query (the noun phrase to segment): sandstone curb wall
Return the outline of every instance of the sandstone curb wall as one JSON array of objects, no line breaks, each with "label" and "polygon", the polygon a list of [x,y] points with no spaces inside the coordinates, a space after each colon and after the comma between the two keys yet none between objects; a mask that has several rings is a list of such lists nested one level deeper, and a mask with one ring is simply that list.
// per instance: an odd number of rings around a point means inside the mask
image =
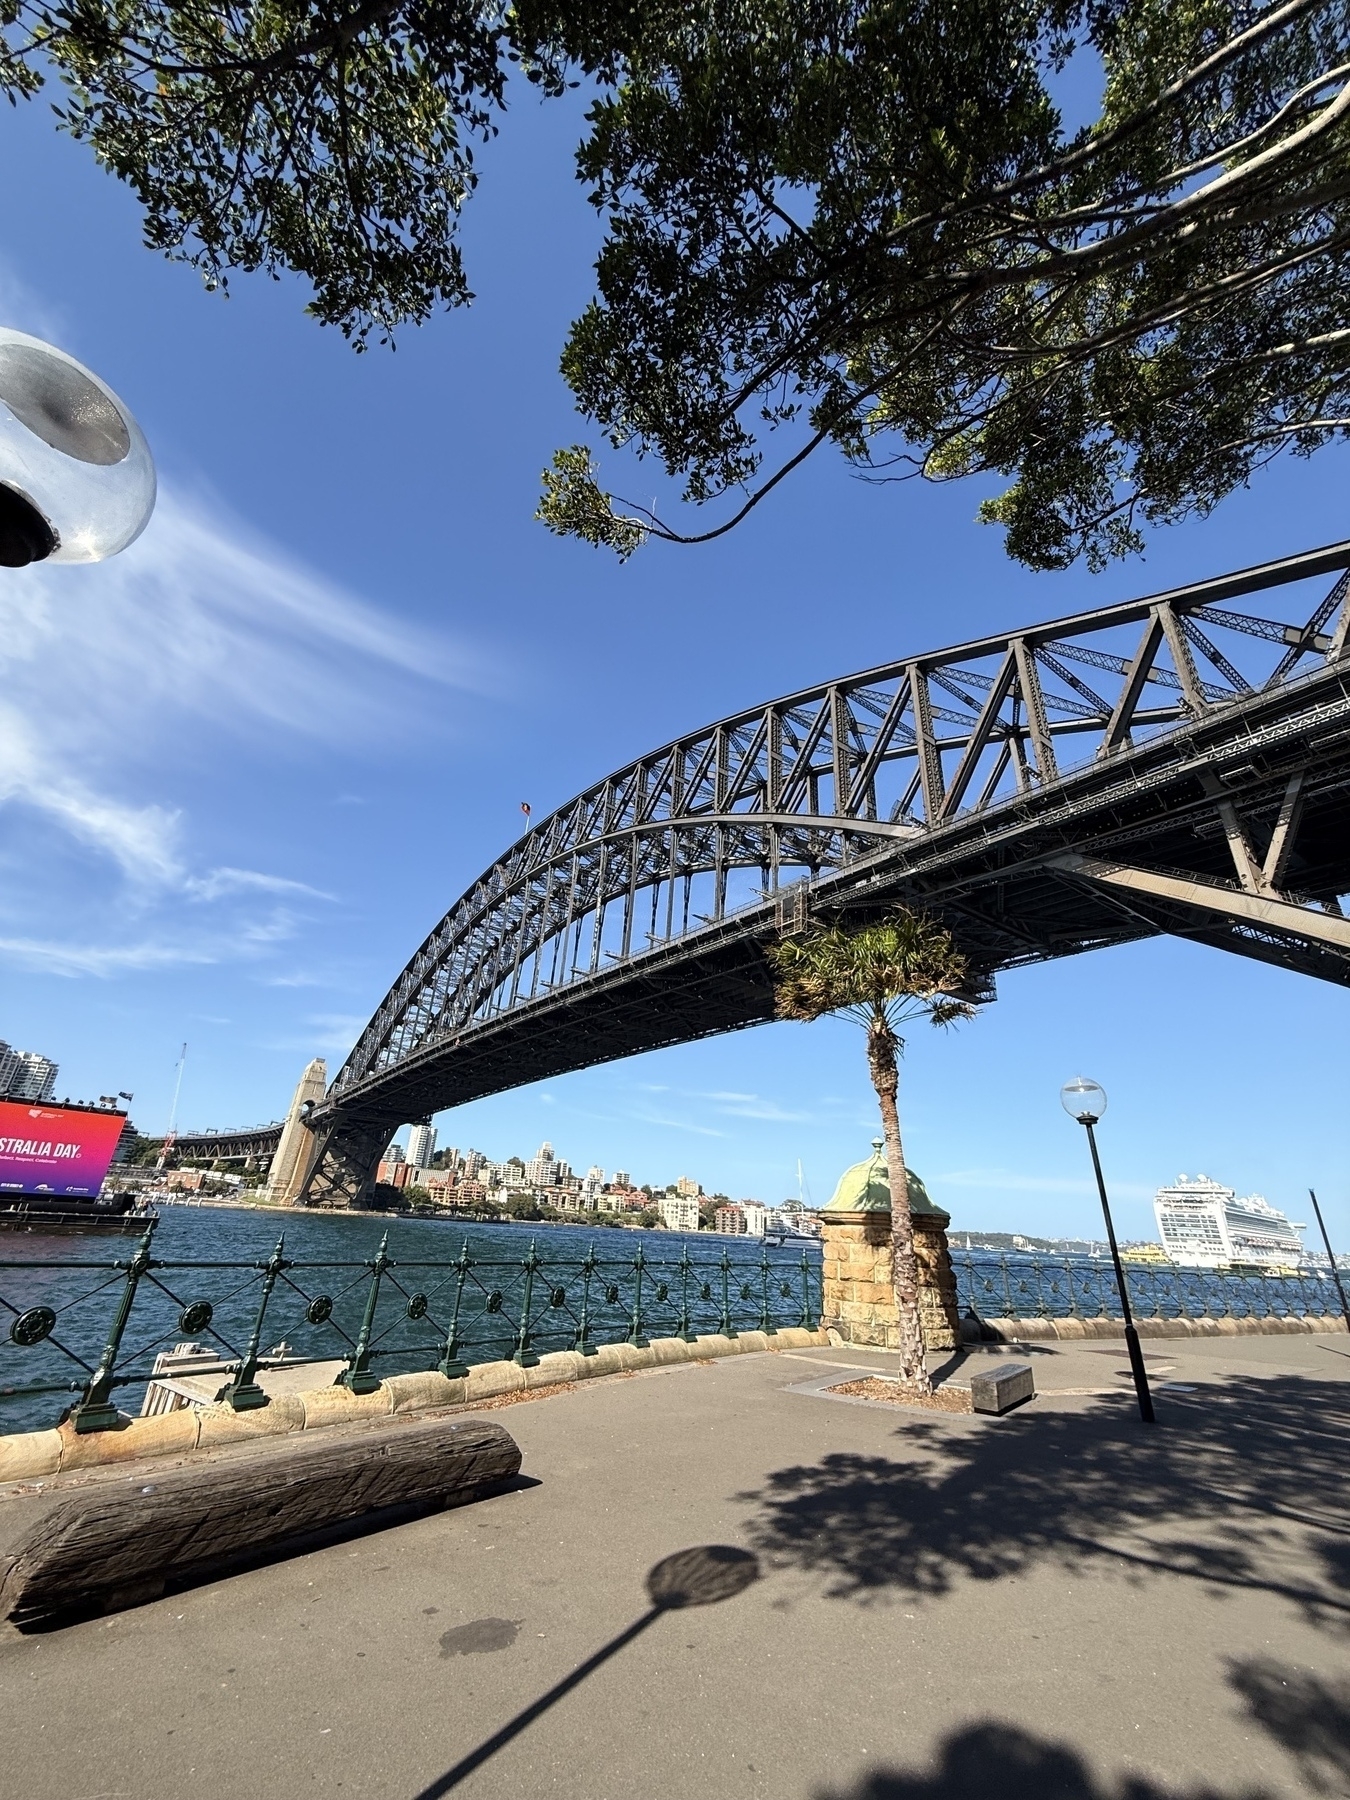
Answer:
[{"label": "sandstone curb wall", "polygon": [[[1295,1317],[1151,1318],[1135,1320],[1140,1339],[1215,1339],[1251,1335],[1307,1335],[1348,1331],[1343,1315]],[[964,1342],[1010,1342],[1040,1340],[1068,1342],[1124,1338],[1124,1324],[1121,1318],[989,1318],[974,1320],[968,1317],[962,1320]]]},{"label": "sandstone curb wall", "polygon": [[265,1408],[237,1414],[222,1403],[199,1411],[191,1407],[148,1417],[127,1418],[118,1427],[81,1436],[69,1425],[0,1437],[0,1482],[49,1477],[73,1470],[216,1447],[228,1443],[380,1417],[405,1416],[427,1409],[469,1404],[507,1394],[636,1370],[783,1349],[829,1346],[825,1329],[783,1328],[772,1334],[747,1330],[734,1339],[710,1334],[690,1343],[677,1339],[654,1339],[644,1348],[623,1344],[601,1346],[589,1357],[573,1351],[550,1353],[529,1369],[505,1360],[472,1367],[467,1378],[449,1379],[433,1371],[390,1376],[370,1395],[357,1395],[338,1385],[275,1398]]}]

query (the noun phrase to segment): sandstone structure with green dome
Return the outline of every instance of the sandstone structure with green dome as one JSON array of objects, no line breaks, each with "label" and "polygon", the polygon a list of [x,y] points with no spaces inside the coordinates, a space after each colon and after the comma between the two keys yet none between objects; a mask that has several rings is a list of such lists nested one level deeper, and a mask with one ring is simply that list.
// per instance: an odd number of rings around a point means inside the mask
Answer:
[{"label": "sandstone structure with green dome", "polygon": [[[894,1348],[899,1344],[898,1317],[893,1284],[891,1250],[891,1192],[882,1139],[873,1140],[873,1156],[846,1169],[821,1215],[823,1231],[823,1322],[849,1343]],[[920,1320],[926,1350],[958,1349],[961,1339],[955,1280],[946,1237],[950,1216],[932,1201],[920,1176],[907,1168],[908,1193],[918,1267]]]}]

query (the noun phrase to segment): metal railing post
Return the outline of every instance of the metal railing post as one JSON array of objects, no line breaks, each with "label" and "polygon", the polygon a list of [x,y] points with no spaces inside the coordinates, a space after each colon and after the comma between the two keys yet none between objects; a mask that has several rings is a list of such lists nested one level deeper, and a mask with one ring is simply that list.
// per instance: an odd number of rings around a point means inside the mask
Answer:
[{"label": "metal railing post", "polygon": [[516,1348],[511,1360],[521,1368],[536,1366],[540,1359],[533,1350],[530,1329],[534,1273],[540,1262],[536,1253],[536,1242],[532,1239],[527,1255],[523,1260],[525,1275],[523,1302],[519,1322]]},{"label": "metal railing post", "polygon": [[636,1275],[635,1293],[630,1332],[625,1342],[637,1348],[644,1348],[648,1346],[648,1340],[643,1334],[643,1324],[641,1307],[643,1274],[646,1264],[644,1252],[640,1244],[633,1262]]},{"label": "metal railing post", "polygon": [[731,1321],[729,1286],[729,1275],[730,1263],[729,1254],[724,1244],[720,1260],[721,1272],[722,1302],[720,1328],[720,1335],[730,1339],[737,1339],[738,1333]]},{"label": "metal railing post", "polygon": [[461,1253],[455,1264],[457,1271],[457,1282],[450,1324],[442,1357],[437,1367],[439,1372],[448,1379],[465,1378],[469,1373],[468,1365],[457,1355],[460,1349],[458,1330],[463,1293],[469,1270],[474,1262],[468,1253],[467,1236],[463,1241]]},{"label": "metal railing post", "polygon": [[1067,1316],[1076,1318],[1081,1316],[1079,1305],[1073,1282],[1073,1274],[1071,1258],[1065,1257],[1064,1264],[1069,1311]]},{"label": "metal railing post", "polygon": [[760,1330],[764,1335],[777,1335],[777,1327],[771,1321],[769,1309],[769,1261],[767,1255],[767,1243],[763,1243],[761,1250],[761,1276],[762,1296]]},{"label": "metal railing post", "polygon": [[99,1364],[90,1379],[79,1402],[73,1407],[68,1418],[76,1433],[85,1434],[115,1427],[120,1415],[110,1396],[121,1340],[128,1322],[139,1281],[152,1263],[150,1252],[153,1233],[158,1220],[151,1220],[127,1267],[127,1277]]},{"label": "metal railing post", "polygon": [[697,1334],[692,1331],[689,1307],[689,1277],[690,1263],[687,1242],[683,1247],[680,1265],[681,1289],[681,1303],[679,1325],[676,1335],[678,1339],[687,1342],[695,1342]]},{"label": "metal railing post", "polygon": [[583,1289],[581,1312],[573,1349],[585,1356],[597,1355],[597,1347],[591,1340],[589,1317],[589,1295],[591,1282],[596,1266],[595,1250],[592,1242],[582,1263]]},{"label": "metal railing post", "polygon": [[1202,1276],[1193,1278],[1193,1286],[1199,1289],[1204,1317],[1215,1318],[1226,1316],[1226,1293],[1219,1289],[1217,1307],[1212,1285]]},{"label": "metal railing post", "polygon": [[810,1267],[807,1252],[803,1247],[800,1259],[800,1267],[802,1283],[802,1298],[800,1324],[802,1329],[810,1330],[814,1328],[811,1304],[810,1281]]},{"label": "metal railing post", "polygon": [[269,1404],[268,1396],[256,1381],[257,1363],[265,1312],[279,1274],[288,1265],[284,1256],[284,1233],[265,1266],[259,1305],[243,1360],[222,1398],[235,1411],[256,1410]]},{"label": "metal railing post", "polygon": [[375,1259],[372,1265],[372,1278],[355,1351],[342,1378],[342,1384],[355,1394],[368,1394],[377,1391],[381,1384],[378,1377],[369,1368],[369,1347],[383,1273],[387,1265],[387,1231],[383,1236]]}]

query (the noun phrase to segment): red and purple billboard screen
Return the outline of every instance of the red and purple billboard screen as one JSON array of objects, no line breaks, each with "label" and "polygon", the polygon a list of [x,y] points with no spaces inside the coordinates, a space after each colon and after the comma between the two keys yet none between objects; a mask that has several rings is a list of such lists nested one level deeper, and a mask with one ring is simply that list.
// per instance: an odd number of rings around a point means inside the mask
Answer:
[{"label": "red and purple billboard screen", "polygon": [[0,1194],[24,1193],[63,1196],[97,1196],[109,1166],[126,1117],[121,1113],[58,1107],[20,1101],[0,1100]]}]

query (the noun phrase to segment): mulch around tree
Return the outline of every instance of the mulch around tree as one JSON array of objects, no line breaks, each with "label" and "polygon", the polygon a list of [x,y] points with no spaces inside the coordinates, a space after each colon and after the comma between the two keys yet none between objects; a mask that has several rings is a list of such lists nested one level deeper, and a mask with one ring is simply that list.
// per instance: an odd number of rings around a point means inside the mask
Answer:
[{"label": "mulch around tree", "polygon": [[972,1399],[969,1389],[942,1386],[930,1394],[920,1394],[896,1381],[874,1377],[867,1377],[831,1387],[826,1391],[833,1395],[879,1401],[909,1408],[967,1414],[973,1412]]}]

